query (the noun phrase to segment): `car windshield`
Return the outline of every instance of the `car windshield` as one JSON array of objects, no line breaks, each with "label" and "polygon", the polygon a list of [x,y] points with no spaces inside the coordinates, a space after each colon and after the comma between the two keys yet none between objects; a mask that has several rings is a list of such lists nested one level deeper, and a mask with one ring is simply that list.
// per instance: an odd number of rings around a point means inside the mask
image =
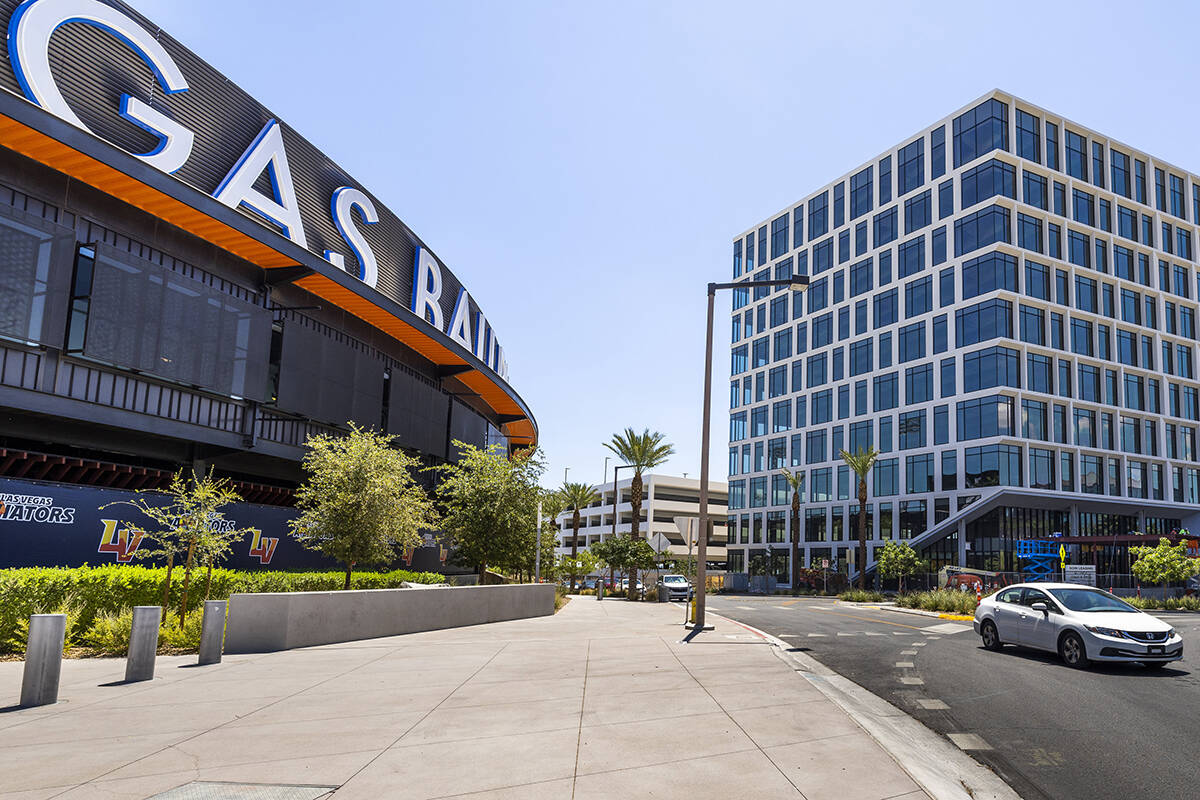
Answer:
[{"label": "car windshield", "polygon": [[667,576],[663,577],[663,582],[668,584],[673,583],[680,583],[678,584],[686,583],[686,579],[684,577],[675,575]]},{"label": "car windshield", "polygon": [[1138,613],[1138,610],[1115,596],[1103,591],[1094,589],[1072,589],[1056,589],[1050,590],[1051,594],[1070,610],[1078,612],[1125,612]]}]

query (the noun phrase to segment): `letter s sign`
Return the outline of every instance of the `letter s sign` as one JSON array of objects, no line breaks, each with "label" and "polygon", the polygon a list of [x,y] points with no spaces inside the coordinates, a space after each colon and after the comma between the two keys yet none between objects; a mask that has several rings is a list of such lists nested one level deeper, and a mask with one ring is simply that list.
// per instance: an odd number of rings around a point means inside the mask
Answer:
[{"label": "letter s sign", "polygon": [[[26,0],[13,12],[8,29],[8,51],[14,73],[27,99],[60,118],[94,135],[68,105],[54,80],[50,65],[49,46],[52,34],[63,24],[74,22],[91,25],[115,36],[138,54],[150,68],[166,93],[171,94],[187,91],[188,86],[182,72],[154,36],[118,10],[94,0]],[[150,152],[135,155],[155,168],[168,173],[176,172],[188,160],[195,137],[189,129],[140,100],[128,94],[122,94],[119,112],[125,118],[159,138],[159,145]]]}]

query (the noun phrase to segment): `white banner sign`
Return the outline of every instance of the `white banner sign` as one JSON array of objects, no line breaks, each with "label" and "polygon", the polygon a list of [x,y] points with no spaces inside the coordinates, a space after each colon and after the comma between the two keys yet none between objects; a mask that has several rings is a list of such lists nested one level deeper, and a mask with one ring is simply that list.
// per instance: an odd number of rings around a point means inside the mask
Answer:
[{"label": "white banner sign", "polygon": [[1095,565],[1064,565],[1064,582],[1073,583],[1091,586],[1096,586],[1096,569]]}]

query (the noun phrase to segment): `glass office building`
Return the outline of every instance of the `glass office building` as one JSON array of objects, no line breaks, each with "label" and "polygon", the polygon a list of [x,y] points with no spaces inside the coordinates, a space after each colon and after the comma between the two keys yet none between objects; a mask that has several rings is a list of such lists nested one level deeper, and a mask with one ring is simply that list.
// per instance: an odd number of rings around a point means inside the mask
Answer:
[{"label": "glass office building", "polygon": [[[1075,563],[1095,563],[1101,573],[1128,571],[1127,548],[1144,534],[1176,535],[1200,519],[1200,471],[1196,442],[1200,411],[1195,358],[1200,277],[1195,254],[1200,223],[1200,177],[996,90],[744,231],[733,242],[732,274],[735,282],[809,274],[809,290],[735,288],[731,324],[728,557],[731,572],[743,571],[756,552],[786,552],[795,530],[805,567],[828,557],[845,570],[847,549],[857,545],[857,481],[838,453],[874,447],[880,455],[868,479],[869,566],[886,540],[907,540],[937,567],[956,564],[999,572],[1020,569],[1014,551],[1017,539],[1062,537]],[[800,519],[794,521],[783,468],[806,472]],[[775,560],[780,579],[787,580],[786,561]]]}]

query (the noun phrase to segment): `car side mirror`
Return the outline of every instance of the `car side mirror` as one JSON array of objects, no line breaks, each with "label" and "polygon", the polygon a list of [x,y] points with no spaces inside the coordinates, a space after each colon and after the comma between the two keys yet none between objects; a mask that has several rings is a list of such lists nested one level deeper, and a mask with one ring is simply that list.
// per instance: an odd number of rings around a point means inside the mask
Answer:
[{"label": "car side mirror", "polygon": [[1046,603],[1042,602],[1036,602],[1031,605],[1031,610],[1040,612],[1044,614],[1048,614],[1049,609]]}]

